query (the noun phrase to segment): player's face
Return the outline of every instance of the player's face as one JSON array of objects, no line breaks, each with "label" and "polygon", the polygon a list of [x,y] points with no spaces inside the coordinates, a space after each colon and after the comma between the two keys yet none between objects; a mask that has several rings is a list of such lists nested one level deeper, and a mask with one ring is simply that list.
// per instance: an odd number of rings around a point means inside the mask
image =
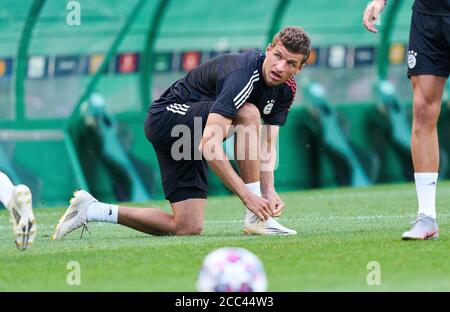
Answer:
[{"label": "player's face", "polygon": [[290,79],[294,75],[298,74],[303,66],[302,64],[304,57],[304,55],[296,53],[292,53],[285,48],[281,42],[279,42],[274,46],[269,45],[266,51],[266,57],[263,64],[263,73],[265,81],[268,86],[275,86],[283,83]]}]

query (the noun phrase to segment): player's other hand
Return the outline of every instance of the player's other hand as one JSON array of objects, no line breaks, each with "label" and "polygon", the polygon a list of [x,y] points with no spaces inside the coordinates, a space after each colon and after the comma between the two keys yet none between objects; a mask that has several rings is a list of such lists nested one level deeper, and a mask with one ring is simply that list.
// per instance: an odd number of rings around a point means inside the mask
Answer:
[{"label": "player's other hand", "polygon": [[243,200],[244,205],[251,211],[261,219],[263,220],[267,220],[273,214],[270,204],[268,200],[252,193],[248,191],[248,193]]},{"label": "player's other hand", "polygon": [[283,201],[276,191],[272,191],[264,194],[263,197],[267,199],[268,200],[271,207],[273,213],[272,214],[273,217],[278,217],[282,214],[283,210],[285,207],[285,205]]},{"label": "player's other hand", "polygon": [[374,0],[370,2],[369,3],[364,11],[363,20],[363,24],[366,28],[368,30],[372,32],[377,33],[378,31],[375,27],[375,23],[378,19],[385,6],[385,1],[383,0]]}]

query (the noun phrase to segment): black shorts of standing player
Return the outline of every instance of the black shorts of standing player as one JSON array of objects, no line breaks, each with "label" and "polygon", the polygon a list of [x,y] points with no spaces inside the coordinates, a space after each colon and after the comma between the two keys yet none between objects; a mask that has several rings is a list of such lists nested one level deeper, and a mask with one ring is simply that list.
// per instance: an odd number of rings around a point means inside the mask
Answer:
[{"label": "black shorts of standing player", "polygon": [[410,32],[408,59],[408,78],[417,75],[433,75],[448,78],[450,71],[450,16],[428,15],[413,10]]},{"label": "black shorts of standing player", "polygon": [[[200,101],[201,102],[179,104],[177,103],[169,103],[164,110],[154,113],[148,112],[145,122],[145,131],[147,138],[152,144],[155,150],[159,164],[165,198],[171,203],[182,201],[187,199],[200,198],[206,199],[208,194],[208,183],[207,179],[208,171],[207,163],[198,150],[198,146],[202,137],[202,132],[205,126],[211,107],[214,102]],[[173,144],[177,142],[188,143],[183,140],[189,140],[190,151],[182,150],[188,145],[178,144]],[[182,132],[184,131],[189,132],[189,136]]]}]

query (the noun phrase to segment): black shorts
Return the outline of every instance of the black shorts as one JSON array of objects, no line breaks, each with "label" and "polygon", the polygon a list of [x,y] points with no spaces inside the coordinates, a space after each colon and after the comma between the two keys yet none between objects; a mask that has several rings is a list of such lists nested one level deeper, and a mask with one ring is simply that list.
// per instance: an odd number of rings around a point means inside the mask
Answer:
[{"label": "black shorts", "polygon": [[213,102],[204,102],[187,103],[183,104],[169,103],[165,109],[156,113],[148,112],[145,122],[145,131],[147,138],[152,144],[156,152],[159,164],[165,198],[173,203],[188,199],[197,198],[207,198],[208,192],[208,180],[207,182],[208,169],[207,164],[198,149],[204,128]]},{"label": "black shorts", "polygon": [[419,75],[432,75],[449,78],[450,70],[450,16],[441,16],[424,14],[413,10],[410,32],[408,55],[408,77]]}]

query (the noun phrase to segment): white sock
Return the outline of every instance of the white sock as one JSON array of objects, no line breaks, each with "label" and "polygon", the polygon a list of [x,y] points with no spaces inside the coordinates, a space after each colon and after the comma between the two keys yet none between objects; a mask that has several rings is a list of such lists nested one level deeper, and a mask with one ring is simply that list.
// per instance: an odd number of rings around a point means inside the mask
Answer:
[{"label": "white sock", "polygon": [[99,202],[95,202],[90,204],[87,211],[87,220],[90,222],[106,222],[113,223],[117,224],[118,220],[118,205],[112,205]]},{"label": "white sock", "polygon": [[2,172],[0,172],[0,201],[6,208],[10,200],[13,190],[14,190],[14,186],[8,176]]},{"label": "white sock", "polygon": [[[258,181],[256,182],[245,184],[245,187],[252,193],[261,197],[262,196],[260,186],[260,182]],[[252,223],[256,222],[259,218],[252,212],[247,208],[246,209],[245,222],[248,223]]]},{"label": "white sock", "polygon": [[436,191],[436,186],[438,177],[438,173],[414,173],[415,181],[418,200],[419,209],[418,214],[422,213],[432,218],[436,219],[436,209],[435,205]]}]

